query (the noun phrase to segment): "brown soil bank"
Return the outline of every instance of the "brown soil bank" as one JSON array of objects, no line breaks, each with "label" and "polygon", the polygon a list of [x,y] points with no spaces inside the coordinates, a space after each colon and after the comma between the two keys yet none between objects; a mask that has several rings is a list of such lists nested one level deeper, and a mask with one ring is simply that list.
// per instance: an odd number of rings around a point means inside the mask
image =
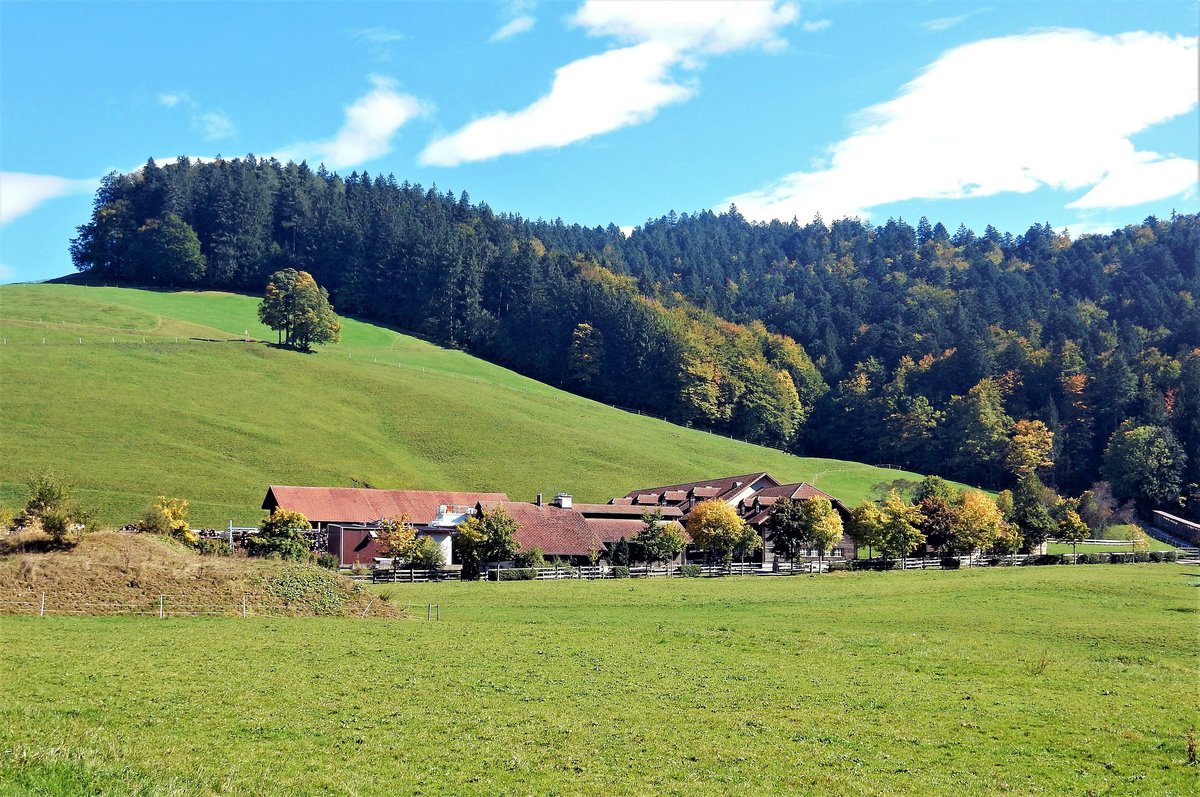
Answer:
[{"label": "brown soil bank", "polygon": [[42,540],[12,537],[0,541],[0,613],[186,615],[274,615],[397,618],[404,612],[349,579],[315,565],[236,557],[201,556],[177,542],[152,535],[104,532],[86,536],[78,546],[68,551],[32,552],[42,547]]}]

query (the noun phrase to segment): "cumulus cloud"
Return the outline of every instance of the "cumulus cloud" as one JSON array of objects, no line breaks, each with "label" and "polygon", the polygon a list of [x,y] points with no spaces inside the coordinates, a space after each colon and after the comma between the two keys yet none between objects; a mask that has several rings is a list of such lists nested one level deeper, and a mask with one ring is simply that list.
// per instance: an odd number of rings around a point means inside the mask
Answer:
[{"label": "cumulus cloud", "polygon": [[99,179],[72,179],[49,175],[44,175],[16,172],[0,172],[0,225],[4,225],[32,211],[45,202],[62,197],[90,193],[99,185]]},{"label": "cumulus cloud", "polygon": [[496,42],[504,40],[528,31],[532,29],[536,22],[536,18],[528,14],[515,17],[497,30],[490,38],[490,42]]},{"label": "cumulus cloud", "polygon": [[812,33],[819,32],[829,28],[832,24],[832,21],[828,19],[820,19],[818,20],[808,20],[801,23],[801,27],[805,32]]},{"label": "cumulus cloud", "polygon": [[786,46],[778,31],[798,18],[798,10],[792,3],[764,2],[659,0],[635,3],[587,0],[569,21],[592,36],[612,38],[624,45],[567,64],[557,70],[549,93],[520,111],[494,113],[475,120],[458,131],[434,140],[420,155],[421,164],[447,166],[546,148],[556,148],[651,119],[662,107],[693,96],[696,87],[675,77],[676,69],[698,69],[705,57],[751,47],[773,50]]},{"label": "cumulus cloud", "polygon": [[391,141],[397,131],[411,120],[425,113],[424,106],[416,97],[398,92],[395,80],[380,76],[371,76],[372,90],[345,109],[345,121],[336,135],[327,140],[297,143],[274,154],[278,159],[309,160],[322,162],[330,168],[337,169],[353,167],[391,152]]},{"label": "cumulus cloud", "polygon": [[1045,187],[1063,190],[1092,189],[1069,205],[1075,208],[1110,208],[1134,205],[1194,189],[1198,162],[1136,149],[1130,139],[1136,133],[1197,108],[1197,39],[1140,32],[1107,37],[1081,30],[1058,30],[980,41],[948,51],[900,90],[899,97],[863,111],[852,135],[833,146],[823,167],[792,173],[761,189],[729,198],[746,217],[754,219],[866,216],[872,207],[905,200],[979,197],[1008,192],[1026,193]]}]

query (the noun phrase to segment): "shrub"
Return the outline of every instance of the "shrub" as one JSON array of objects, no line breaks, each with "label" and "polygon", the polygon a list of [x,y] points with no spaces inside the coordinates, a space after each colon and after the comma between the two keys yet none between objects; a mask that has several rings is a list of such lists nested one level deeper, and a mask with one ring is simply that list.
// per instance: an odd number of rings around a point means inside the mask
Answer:
[{"label": "shrub", "polygon": [[687,564],[680,567],[679,571],[680,577],[691,578],[697,578],[701,576],[701,568],[699,565]]},{"label": "shrub", "polygon": [[1031,556],[1025,560],[1025,565],[1033,565],[1037,566],[1046,565],[1060,565],[1065,563],[1065,557],[1061,554],[1041,554],[1043,555]]},{"label": "shrub", "polygon": [[1139,563],[1146,563],[1151,561],[1149,554],[1146,552],[1137,552],[1133,554],[1134,558],[1134,562]]},{"label": "shrub", "polygon": [[225,557],[233,555],[233,548],[224,540],[212,538],[201,538],[196,545],[197,552],[201,555],[220,556]]},{"label": "shrub", "polygon": [[370,566],[361,562],[354,562],[351,566],[351,574],[358,576],[364,576],[370,574],[371,570]]},{"label": "shrub", "polygon": [[340,560],[338,556],[332,553],[325,552],[317,555],[316,560],[317,565],[328,570],[338,570],[340,566]]},{"label": "shrub", "polygon": [[1099,553],[1085,553],[1080,555],[1077,560],[1079,564],[1103,564],[1106,560],[1106,555]]},{"label": "shrub", "polygon": [[626,579],[630,577],[630,570],[628,566],[621,565],[617,565],[610,568],[610,574],[613,579]]},{"label": "shrub", "polygon": [[1173,563],[1178,561],[1178,552],[1174,550],[1159,552],[1163,555],[1161,561],[1167,563]]},{"label": "shrub", "polygon": [[298,560],[302,561],[308,559],[310,546],[303,533],[309,529],[309,523],[302,513],[277,508],[268,519],[263,521],[258,534],[246,539],[246,548],[250,555],[271,558]]},{"label": "shrub", "polygon": [[138,525],[140,531],[171,537],[190,547],[196,547],[200,539],[199,534],[191,530],[186,519],[188,504],[186,500],[160,496],[146,508]]},{"label": "shrub", "polygon": [[1132,560],[1132,554],[1128,553],[1113,553],[1109,555],[1109,562],[1112,564],[1121,564],[1130,563]]},{"label": "shrub", "polygon": [[518,552],[514,557],[514,563],[517,567],[524,568],[544,568],[547,566],[543,550],[537,547],[533,547]]},{"label": "shrub", "polygon": [[445,565],[445,556],[440,546],[430,537],[419,537],[413,545],[409,561],[411,566],[418,569],[431,570],[441,570]]},{"label": "shrub", "polygon": [[941,560],[941,568],[944,570],[956,570],[960,568],[960,562],[958,558],[952,557],[947,557],[942,559]]},{"label": "shrub", "polygon": [[15,517],[12,511],[6,508],[0,507],[0,531],[5,531],[9,529],[14,525]]},{"label": "shrub", "polygon": [[855,560],[852,564],[852,569],[857,570],[862,570],[885,571],[895,569],[898,563],[894,560],[870,559],[872,560]]},{"label": "shrub", "polygon": [[495,571],[498,581],[516,581],[535,580],[536,576],[536,571],[531,568],[505,568]]},{"label": "shrub", "polygon": [[846,561],[837,561],[828,563],[828,572],[847,572],[851,570],[851,563]]}]

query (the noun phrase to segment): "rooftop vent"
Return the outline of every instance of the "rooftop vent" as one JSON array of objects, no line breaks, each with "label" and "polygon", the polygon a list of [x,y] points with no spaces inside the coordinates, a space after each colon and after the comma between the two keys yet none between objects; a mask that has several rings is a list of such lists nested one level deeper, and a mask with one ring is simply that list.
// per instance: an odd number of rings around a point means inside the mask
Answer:
[{"label": "rooftop vent", "polygon": [[554,504],[559,507],[565,509],[569,509],[572,507],[573,499],[571,494],[563,493],[558,493],[554,499]]}]

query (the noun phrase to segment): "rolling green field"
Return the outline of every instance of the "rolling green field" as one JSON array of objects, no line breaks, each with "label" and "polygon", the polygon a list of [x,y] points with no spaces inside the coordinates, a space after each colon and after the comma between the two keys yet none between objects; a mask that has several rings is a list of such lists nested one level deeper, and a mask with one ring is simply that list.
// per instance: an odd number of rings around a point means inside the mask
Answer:
[{"label": "rolling green field", "polygon": [[572,492],[578,500],[602,501],[637,487],[766,470],[782,480],[808,480],[848,503],[862,500],[876,483],[914,474],[833,460],[801,458],[624,412],[563,392],[468,355],[369,324],[346,320],[342,344],[307,355],[264,345],[276,335],[257,322],[255,298],[221,293],[165,292],[66,285],[0,286],[0,507],[20,508],[28,475],[51,465],[69,478],[106,524],[130,523],[157,494],[190,499],[193,524],[255,523],[269,483],[504,491],[516,500],[531,500],[535,493]]},{"label": "rolling green field", "polygon": [[0,793],[25,795],[390,794],[1016,794],[1195,795],[1200,769],[1187,765],[1185,735],[1200,725],[1195,683],[1199,572],[1176,565],[1127,565],[695,580],[440,584],[390,587],[393,602],[441,603],[443,622],[324,619],[169,619],[0,617]]}]

